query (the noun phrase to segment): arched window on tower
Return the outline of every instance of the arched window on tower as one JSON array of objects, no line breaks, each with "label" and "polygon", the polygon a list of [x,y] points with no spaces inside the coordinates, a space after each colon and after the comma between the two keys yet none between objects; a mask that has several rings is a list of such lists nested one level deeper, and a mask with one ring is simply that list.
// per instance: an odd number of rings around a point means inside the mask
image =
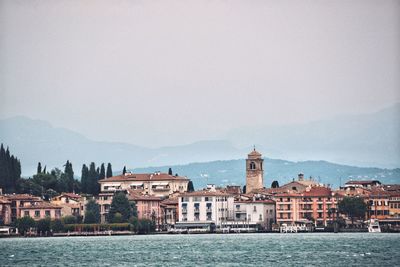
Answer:
[{"label": "arched window on tower", "polygon": [[250,162],[250,170],[255,170],[256,168],[256,164],[254,162]]}]

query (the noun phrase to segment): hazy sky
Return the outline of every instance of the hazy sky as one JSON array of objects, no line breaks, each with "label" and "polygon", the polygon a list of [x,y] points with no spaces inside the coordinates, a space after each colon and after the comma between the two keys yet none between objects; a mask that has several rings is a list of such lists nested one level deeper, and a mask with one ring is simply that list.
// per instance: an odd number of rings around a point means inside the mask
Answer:
[{"label": "hazy sky", "polygon": [[249,127],[266,124],[297,123],[326,118],[345,113],[362,113],[376,110],[400,101],[400,1],[281,1],[55,1],[12,0],[0,2],[0,118],[21,115],[49,121],[55,125],[78,131],[95,140],[120,141],[149,146],[184,144],[198,140],[219,138],[232,128]]}]

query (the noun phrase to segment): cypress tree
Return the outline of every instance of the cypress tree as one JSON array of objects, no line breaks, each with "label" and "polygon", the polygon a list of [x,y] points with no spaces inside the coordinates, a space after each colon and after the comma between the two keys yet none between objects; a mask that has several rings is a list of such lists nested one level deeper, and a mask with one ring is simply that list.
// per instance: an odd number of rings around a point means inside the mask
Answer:
[{"label": "cypress tree", "polygon": [[105,172],[105,168],[104,163],[102,163],[100,168],[99,179],[104,179],[106,175]]},{"label": "cypress tree", "polygon": [[172,168],[169,168],[168,173],[168,174],[172,176],[173,174]]},{"label": "cypress tree", "polygon": [[111,163],[108,163],[107,167],[106,176],[108,178],[113,176],[112,172],[112,168]]},{"label": "cypress tree", "polygon": [[70,161],[68,159],[67,162],[66,161],[64,172],[66,176],[66,190],[69,192],[73,192],[74,188],[74,174],[73,170],[72,163],[68,162]]},{"label": "cypress tree", "polygon": [[188,191],[189,192],[193,192],[194,190],[193,182],[191,181],[189,181],[188,186],[187,192]]},{"label": "cypress tree", "polygon": [[124,166],[122,174],[124,175],[126,172],[126,166]]},{"label": "cypress tree", "polygon": [[42,167],[40,162],[38,162],[37,170],[37,174],[38,174],[42,173]]},{"label": "cypress tree", "polygon": [[20,161],[15,156],[10,154],[9,148],[5,149],[4,148],[3,144],[1,144],[0,149],[0,188],[2,188],[4,193],[12,193],[16,192],[17,186],[17,181],[19,181],[21,173],[21,168]]},{"label": "cypress tree", "polygon": [[89,170],[88,168],[84,163],[82,167],[81,178],[81,189],[82,193],[88,193],[88,186],[89,174]]}]

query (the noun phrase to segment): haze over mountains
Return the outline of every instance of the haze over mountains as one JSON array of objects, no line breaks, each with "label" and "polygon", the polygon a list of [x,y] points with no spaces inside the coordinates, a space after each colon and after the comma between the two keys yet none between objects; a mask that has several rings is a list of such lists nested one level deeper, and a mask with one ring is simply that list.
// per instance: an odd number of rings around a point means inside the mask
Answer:
[{"label": "haze over mountains", "polygon": [[[396,168],[400,166],[400,124],[398,120],[400,116],[400,103],[393,106],[371,114],[354,115],[298,125],[255,127],[247,129],[237,129],[231,130],[221,136],[221,140],[200,141],[192,144],[157,148],[148,148],[130,144],[122,143],[93,141],[78,133],[67,129],[53,127],[50,123],[25,117],[16,117],[0,120],[0,141],[10,148],[13,154],[21,159],[23,175],[27,176],[34,173],[38,160],[49,168],[60,167],[68,160],[72,161],[76,175],[80,175],[80,169],[83,163],[89,163],[93,161],[97,163],[112,162],[114,171],[120,170],[125,165],[129,168],[136,168],[152,166],[180,165],[196,162],[205,162],[245,158],[253,143],[257,144],[257,149],[267,157],[294,160],[325,160],[353,165],[389,168]],[[312,173],[316,176],[323,175],[319,173]],[[123,127],[115,130],[124,131]]]}]

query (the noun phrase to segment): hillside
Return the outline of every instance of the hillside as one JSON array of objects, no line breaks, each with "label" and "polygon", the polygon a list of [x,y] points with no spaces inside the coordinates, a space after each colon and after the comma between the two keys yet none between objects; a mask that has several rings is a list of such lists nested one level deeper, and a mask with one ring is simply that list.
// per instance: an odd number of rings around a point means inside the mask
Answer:
[{"label": "hillside", "polygon": [[[312,176],[316,180],[325,184],[329,184],[333,187],[338,187],[340,183],[343,184],[350,179],[358,179],[362,180],[373,179],[377,179],[384,183],[400,183],[400,169],[387,169],[358,167],[336,164],[324,161],[309,161],[295,162],[276,159],[265,158],[264,167],[265,165],[264,183],[266,187],[270,187],[272,181],[277,180],[282,184],[290,181],[297,176],[298,172],[303,172],[306,178]],[[195,188],[202,188],[208,183],[224,186],[227,185],[239,185],[243,186],[245,183],[245,159],[237,160],[217,161],[201,163],[193,163],[185,165],[177,165],[134,169],[133,172],[140,172],[167,171],[170,166],[174,173],[187,176],[193,180]]]}]

